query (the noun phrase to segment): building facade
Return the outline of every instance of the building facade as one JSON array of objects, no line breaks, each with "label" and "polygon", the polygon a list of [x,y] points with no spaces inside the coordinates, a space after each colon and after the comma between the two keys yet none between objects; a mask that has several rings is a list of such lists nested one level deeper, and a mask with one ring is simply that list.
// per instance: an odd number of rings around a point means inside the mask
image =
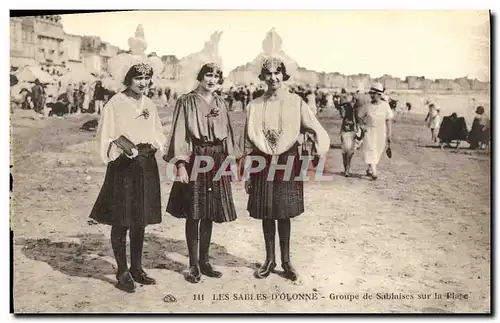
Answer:
[{"label": "building facade", "polygon": [[46,16],[34,16],[34,29],[36,36],[36,62],[40,65],[42,69],[53,75],[62,73],[66,70],[67,58],[67,51],[64,43],[65,35],[60,16],[56,15],[50,15]]},{"label": "building facade", "polygon": [[71,68],[83,66],[83,58],[81,54],[81,49],[82,37],[77,35],[65,34],[65,38],[64,42],[65,46],[65,50],[67,54],[67,65],[68,69],[73,69]]},{"label": "building facade", "polygon": [[36,64],[36,37],[34,27],[34,21],[33,17],[14,17],[10,19],[10,62],[11,66],[16,67],[27,65],[32,65]]}]

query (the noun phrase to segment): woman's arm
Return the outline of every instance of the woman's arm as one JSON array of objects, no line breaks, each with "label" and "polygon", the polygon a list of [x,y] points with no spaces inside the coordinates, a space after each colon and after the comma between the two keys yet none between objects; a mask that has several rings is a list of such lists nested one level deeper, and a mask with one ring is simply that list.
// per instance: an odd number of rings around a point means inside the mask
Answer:
[{"label": "woman's arm", "polygon": [[99,153],[101,158],[103,162],[108,163],[114,160],[119,157],[122,152],[120,148],[119,148],[111,142],[117,138],[116,127],[114,116],[114,107],[113,102],[109,102],[106,106],[102,111],[101,117],[98,124],[97,135],[97,140],[99,148]]},{"label": "woman's arm", "polygon": [[387,103],[386,120],[386,134],[387,142],[390,144],[392,136],[392,121],[394,117],[394,114],[392,110],[388,104]]},{"label": "woman's arm", "polygon": [[389,143],[391,142],[392,134],[392,119],[386,119],[386,130],[387,142]]},{"label": "woman's arm", "polygon": [[163,157],[164,161],[171,162],[175,157],[175,163],[181,161],[188,162],[192,151],[191,139],[187,130],[187,122],[185,101],[182,95],[176,102],[173,115],[172,131],[170,132],[169,145],[165,155]]},{"label": "woman's arm", "polygon": [[329,136],[327,132],[320,123],[311,109],[302,99],[298,98],[300,101],[300,108],[301,128],[305,130],[306,132],[310,132],[314,134],[313,138],[316,149],[317,154],[320,156],[324,156],[328,151],[330,147],[330,140]]},{"label": "woman's arm", "polygon": [[165,154],[165,148],[167,139],[164,133],[164,129],[155,104],[154,103],[152,104],[154,111],[154,133],[155,141],[153,145],[154,146],[158,149],[159,149],[162,155]]}]

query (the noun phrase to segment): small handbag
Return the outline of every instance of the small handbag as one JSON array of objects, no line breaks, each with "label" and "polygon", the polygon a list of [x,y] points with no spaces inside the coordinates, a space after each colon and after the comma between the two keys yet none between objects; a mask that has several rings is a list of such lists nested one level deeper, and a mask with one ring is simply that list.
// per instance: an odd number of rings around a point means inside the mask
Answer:
[{"label": "small handbag", "polygon": [[389,157],[387,158],[392,158],[392,151],[390,145],[390,143],[386,149],[386,155]]}]

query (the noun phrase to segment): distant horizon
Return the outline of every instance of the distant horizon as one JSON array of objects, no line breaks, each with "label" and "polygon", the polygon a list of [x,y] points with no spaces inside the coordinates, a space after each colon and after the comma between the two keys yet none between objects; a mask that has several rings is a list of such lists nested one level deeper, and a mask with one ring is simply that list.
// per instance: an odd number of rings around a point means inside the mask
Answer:
[{"label": "distant horizon", "polygon": [[[64,31],[69,34],[100,37],[102,41],[128,51],[127,39],[133,35],[138,24],[143,25],[148,46],[147,53],[155,52],[159,56],[171,55],[181,59],[202,49],[214,31],[223,31],[218,52],[222,58],[224,74],[228,75],[231,71],[250,62],[262,52],[262,41],[269,30],[274,27],[283,40],[283,50],[297,62],[300,67],[318,73],[351,75],[366,74],[373,78],[389,75],[404,80],[407,76],[424,77],[431,80],[442,79],[454,79],[466,77],[484,82],[490,82],[490,56],[489,11],[287,11],[128,11],[85,14],[61,14]],[[315,25],[304,23],[315,19]],[[186,20],[191,22],[186,29]]]}]

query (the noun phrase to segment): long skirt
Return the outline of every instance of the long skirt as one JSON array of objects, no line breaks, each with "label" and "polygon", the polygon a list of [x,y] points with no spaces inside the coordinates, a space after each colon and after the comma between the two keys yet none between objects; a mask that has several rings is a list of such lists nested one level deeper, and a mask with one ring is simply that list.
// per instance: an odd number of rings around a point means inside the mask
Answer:
[{"label": "long skirt", "polygon": [[[190,162],[185,166],[190,179],[188,183],[183,183],[179,181],[175,181],[172,186],[166,210],[168,213],[177,218],[186,218],[195,220],[199,219],[208,220],[218,223],[230,222],[236,220],[237,217],[232,194],[231,183],[231,177],[226,175],[219,178],[214,178],[217,172],[227,156],[223,144],[211,144],[207,145],[194,145],[193,152]],[[196,178],[191,179],[194,162],[196,156],[207,156],[213,158],[214,162],[213,169],[207,172],[197,172]]]},{"label": "long skirt", "polygon": [[139,155],[132,159],[122,155],[115,160],[108,163],[104,183],[92,210],[90,216],[94,220],[103,224],[120,226],[129,228],[132,226],[145,226],[151,224],[157,224],[161,222],[161,203],[160,182],[158,168],[155,157],[156,149],[148,144],[138,144]]},{"label": "long skirt", "polygon": [[290,149],[278,156],[277,163],[280,165],[286,165],[288,158],[293,158],[294,161],[290,177],[286,179],[284,170],[276,170],[273,178],[268,179],[272,156],[266,154],[259,151],[254,151],[250,156],[263,156],[266,160],[266,166],[262,171],[250,174],[250,181],[249,198],[247,206],[247,210],[252,218],[259,219],[275,220],[292,218],[304,213],[304,201],[303,180],[295,180],[300,174],[302,164],[300,160],[299,149],[298,143]]},{"label": "long skirt", "polygon": [[377,165],[381,158],[385,149],[386,143],[386,127],[384,122],[376,127],[370,127],[366,130],[362,148],[364,160],[366,164]]}]

